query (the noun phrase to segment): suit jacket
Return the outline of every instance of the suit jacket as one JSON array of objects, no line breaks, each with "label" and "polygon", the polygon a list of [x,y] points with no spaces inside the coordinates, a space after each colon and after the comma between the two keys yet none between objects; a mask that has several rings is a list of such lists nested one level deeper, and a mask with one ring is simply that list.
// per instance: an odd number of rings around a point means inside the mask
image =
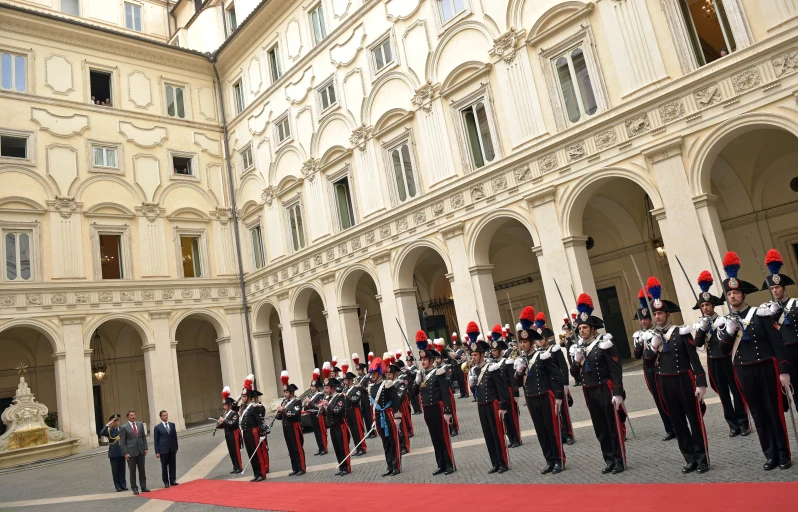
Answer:
[{"label": "suit jacket", "polygon": [[123,455],[129,455],[132,457],[143,455],[147,447],[147,440],[143,425],[141,422],[135,421],[138,432],[138,436],[137,437],[129,421],[120,426],[120,438],[119,443],[122,448]]},{"label": "suit jacket", "polygon": [[124,457],[120,442],[121,439],[120,434],[121,428],[110,427],[107,425],[104,426],[99,435],[101,436],[105,436],[109,439],[108,452],[109,458],[118,457]]},{"label": "suit jacket", "polygon": [[154,428],[154,447],[156,454],[175,453],[178,451],[178,441],[174,423],[168,421],[169,429],[168,433],[162,422],[159,422]]}]

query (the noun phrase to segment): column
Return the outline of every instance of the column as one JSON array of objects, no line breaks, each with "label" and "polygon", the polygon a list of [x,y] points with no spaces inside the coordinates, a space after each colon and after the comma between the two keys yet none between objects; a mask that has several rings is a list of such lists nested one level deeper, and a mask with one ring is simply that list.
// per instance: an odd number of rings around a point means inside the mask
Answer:
[{"label": "column", "polygon": [[[393,290],[400,322],[405,335],[408,337],[408,341],[415,339],[415,333],[421,328],[417,303],[416,300],[416,292],[415,288],[402,288]],[[388,351],[394,352],[397,350],[402,350],[406,346],[401,332],[397,332],[399,327],[394,327],[393,332],[397,333],[393,336],[388,336],[386,330],[386,343]]]},{"label": "column", "polygon": [[[401,322],[406,335],[410,337],[414,336],[419,324],[417,310],[415,306],[415,299],[413,295],[413,304],[415,312],[411,317],[415,319],[412,325],[416,328],[409,332],[409,326],[404,315],[400,311],[398,300],[399,296],[394,291],[394,284],[391,266],[391,250],[386,250],[371,257],[376,269],[377,284],[380,294],[376,297],[380,304],[380,312],[387,348],[394,351],[405,346],[397,321]],[[364,358],[368,354],[361,354]]]},{"label": "column", "polygon": [[[326,317],[328,336],[330,349],[333,355],[338,355],[341,362],[345,359],[350,358],[352,352],[357,350],[351,350],[348,339],[344,334],[343,318],[341,318],[335,283],[336,274],[332,271],[331,273],[321,276],[320,281],[322,285],[322,292],[324,295],[324,302],[326,309]],[[355,347],[358,347],[359,344],[355,338]]]},{"label": "column", "polygon": [[182,391],[179,382],[179,373],[177,357],[177,346],[178,342],[173,340],[174,341],[170,341],[171,353],[171,360],[173,368],[173,374],[175,377],[175,396],[177,405],[176,414],[178,418],[174,421],[178,430],[185,430],[185,418],[182,403]]},{"label": "column", "polygon": [[[694,291],[698,288],[693,284],[702,270],[712,268],[702,237],[702,231],[698,216],[692,199],[681,152],[682,144],[681,136],[659,143],[643,153],[648,159],[658,186],[664,208],[655,212],[663,237],[667,257],[677,295],[676,300],[681,305],[683,320],[689,324],[699,317],[691,308],[695,301]],[[682,263],[689,279],[685,279],[676,256]]]},{"label": "column", "polygon": [[243,385],[243,380],[240,382],[233,382],[233,375],[232,362],[230,343],[230,336],[224,336],[216,339],[217,344],[219,349],[220,363],[223,383],[230,386],[231,390],[235,389]]},{"label": "column", "polygon": [[56,372],[60,430],[66,432],[71,436],[79,439],[83,450],[99,446],[94,423],[94,407],[91,368],[91,350],[85,349],[83,334],[83,324],[84,316],[60,316],[65,351],[53,353]]},{"label": "column", "polygon": [[352,366],[351,355],[355,352],[362,356],[363,345],[361,334],[361,326],[358,314],[358,305],[353,305],[349,306],[338,306],[338,316],[342,325],[342,329],[344,334],[344,357],[350,361],[350,366]]},{"label": "column", "polygon": [[[562,240],[566,255],[566,260],[568,264],[571,275],[574,288],[571,295],[571,301],[574,295],[578,296],[582,293],[586,293],[592,298],[594,305],[594,315],[601,317],[601,311],[594,279],[588,253],[586,248],[587,236],[570,236]],[[558,280],[560,287],[559,292],[555,289],[558,300],[560,292],[566,298],[568,291]],[[553,262],[548,257],[544,257],[550,268]],[[574,302],[572,308],[577,308]],[[566,299],[566,304],[569,304],[568,299]]]},{"label": "column", "polygon": [[430,100],[425,102],[415,111],[419,129],[419,140],[424,142],[417,145],[423,165],[421,167],[426,183],[433,186],[456,175],[449,140],[444,129],[445,123],[441,97],[435,97],[437,91],[431,85],[430,92]]},{"label": "column", "polygon": [[[501,323],[501,317],[494,285],[494,281],[492,276],[494,265],[489,264],[487,265],[478,265],[469,268],[472,283],[478,308],[485,313],[485,320],[491,327],[497,323]],[[514,319],[513,326],[518,320]],[[485,325],[486,330],[491,328]],[[457,333],[462,336],[463,333]]]},{"label": "column", "polygon": [[[715,204],[717,203],[718,197],[712,194],[703,194],[693,198],[693,203],[695,207],[702,233],[706,239],[718,268],[722,270],[722,258],[728,250],[726,240]],[[719,283],[724,276],[715,276],[718,286],[716,295],[719,295],[721,289]],[[707,269],[714,275],[716,274],[714,267]]]},{"label": "column", "polygon": [[367,129],[363,128],[356,131],[353,136],[357,139],[356,149],[353,151],[354,181],[358,190],[361,214],[366,217],[385,208],[385,200],[379,174],[380,165],[376,162],[374,140],[370,137],[370,133]]},{"label": "column", "polygon": [[272,344],[272,330],[253,333],[254,342],[253,345],[253,352],[255,367],[255,374],[259,376],[259,380],[261,384],[260,391],[266,396],[273,397],[280,396],[277,388],[278,376],[274,366],[274,356]]},{"label": "column", "polygon": [[463,224],[459,223],[442,231],[446,243],[451,264],[451,272],[448,276],[451,284],[458,321],[461,325],[465,326],[471,320],[477,321],[482,330],[488,331],[493,326],[485,324],[491,320],[486,318],[484,309],[478,312],[476,294],[472,285],[468,262],[468,253],[465,242]]},{"label": "column", "polygon": [[[259,391],[264,392],[262,386],[266,383],[265,376],[254,373],[251,362],[244,316],[246,313],[241,305],[235,306],[228,306],[224,308],[227,318],[227,323],[230,332],[229,341],[224,344],[227,351],[229,377],[235,386],[241,386],[248,374],[253,373],[256,378],[256,385]],[[267,396],[267,399],[276,398]],[[220,357],[222,346],[220,344]]]},{"label": "column", "polygon": [[157,413],[149,418],[153,426],[158,419],[157,412],[164,410],[168,411],[172,420],[180,430],[185,429],[185,421],[180,411],[183,405],[178,402],[181,395],[176,356],[176,342],[174,351],[170,337],[169,311],[156,311],[149,314],[153,333],[153,340],[148,340],[153,347],[148,351],[145,360],[150,359],[150,366],[147,370],[149,383],[149,374],[152,373],[153,388],[150,395],[153,399],[150,403],[150,408]]},{"label": "column", "polygon": [[292,379],[296,379],[295,384],[301,389],[307,389],[314,368],[312,348],[309,329],[310,319],[291,320],[289,327],[288,322],[292,313],[290,304],[288,291],[284,291],[277,294],[276,299],[278,300],[281,317],[283,344],[287,370]]}]

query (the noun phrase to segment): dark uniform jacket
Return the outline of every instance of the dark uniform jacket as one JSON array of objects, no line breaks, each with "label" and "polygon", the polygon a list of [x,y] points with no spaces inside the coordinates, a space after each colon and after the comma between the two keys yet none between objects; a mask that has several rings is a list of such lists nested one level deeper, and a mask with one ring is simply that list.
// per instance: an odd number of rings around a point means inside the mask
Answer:
[{"label": "dark uniform jacket", "polygon": [[442,402],[445,414],[452,414],[452,407],[450,389],[450,383],[444,368],[436,368],[426,372],[420,369],[421,381],[419,384],[415,384],[416,393],[420,394],[422,405],[423,407],[437,405]]},{"label": "dark uniform jacket", "polygon": [[696,347],[700,348],[706,346],[707,357],[711,359],[721,358],[730,356],[730,354],[723,351],[722,345],[723,331],[714,327],[712,323],[717,319],[717,315],[713,315],[710,319],[710,324],[706,330],[698,328],[695,333],[694,339]]},{"label": "dark uniform jacket", "polygon": [[264,435],[264,429],[263,424],[265,417],[265,407],[261,404],[249,404],[244,405],[240,418],[240,424],[242,431],[250,430],[258,427],[260,435]]},{"label": "dark uniform jacket", "polygon": [[780,325],[780,333],[785,345],[794,345],[798,344],[798,299],[789,299],[781,304],[783,309],[776,320]]},{"label": "dark uniform jacket", "polygon": [[695,385],[699,387],[707,387],[706,375],[697,353],[696,346],[688,326],[673,326],[664,331],[658,329],[654,332],[662,337],[663,343],[659,352],[650,348],[645,351],[644,358],[644,364],[655,366],[657,375],[670,376],[678,375],[692,370],[695,377]]},{"label": "dark uniform jacket", "polygon": [[120,457],[124,457],[124,453],[122,452],[122,448],[119,442],[120,436],[120,428],[107,426],[106,424],[98,435],[107,437],[109,439],[108,450],[108,458]]},{"label": "dark uniform jacket", "polygon": [[614,396],[624,396],[622,376],[622,370],[617,352],[612,342],[606,339],[603,334],[585,344],[580,344],[576,350],[583,350],[585,358],[580,365],[574,361],[571,365],[571,374],[578,380],[581,374],[584,387],[595,387],[609,382],[612,386]]},{"label": "dark uniform jacket", "polygon": [[501,410],[508,410],[510,397],[508,383],[505,381],[502,370],[502,364],[496,362],[492,363],[484,362],[482,365],[471,368],[471,375],[473,378],[473,391],[477,401],[480,405],[498,400],[500,405]]},{"label": "dark uniform jacket", "polygon": [[312,414],[318,414],[319,410],[319,404],[325,397],[324,392],[318,391],[311,395],[306,405],[305,406],[305,410]]},{"label": "dark uniform jacket", "polygon": [[[397,414],[401,417],[401,398],[397,391],[394,381],[386,380],[376,384],[372,383],[370,390],[371,401],[376,401],[377,409],[377,413],[389,407],[393,410],[395,415]],[[379,397],[376,396],[381,386],[382,390]]]},{"label": "dark uniform jacket", "polygon": [[331,427],[345,424],[346,402],[346,398],[344,394],[335,392],[328,400],[328,403],[325,412],[325,420],[327,425]]},{"label": "dark uniform jacket", "polygon": [[[771,315],[765,316],[760,316],[760,311],[754,311],[750,316],[750,321],[747,325],[742,325],[734,335],[729,335],[724,326],[719,328],[723,337],[722,350],[727,354],[731,354],[737,337],[741,339],[732,363],[736,365],[745,365],[759,363],[774,358],[778,364],[780,374],[788,373],[790,365],[781,335],[775,325],[775,317]],[[751,309],[750,306],[744,310],[733,316],[738,323],[745,324]]]},{"label": "dark uniform jacket", "polygon": [[223,416],[224,420],[222,424],[225,434],[230,433],[239,429],[239,415],[237,409],[232,409],[234,410],[229,411],[229,416],[226,412]]},{"label": "dark uniform jacket", "polygon": [[[527,368],[515,376],[519,386],[523,388],[526,396],[535,397],[546,394],[552,390],[556,399],[563,399],[564,375],[561,370],[556,359],[548,349],[536,349],[529,355],[523,354],[519,356],[526,360]],[[557,352],[562,353],[562,349]]]},{"label": "dark uniform jacket", "polygon": [[361,406],[362,395],[363,393],[362,388],[358,385],[354,385],[346,391],[346,409],[348,410],[359,409]]},{"label": "dark uniform jacket", "polygon": [[302,404],[298,398],[294,398],[290,399],[283,399],[281,406],[284,407],[283,411],[275,414],[275,418],[281,420],[283,426],[289,426],[292,424],[301,420]]}]

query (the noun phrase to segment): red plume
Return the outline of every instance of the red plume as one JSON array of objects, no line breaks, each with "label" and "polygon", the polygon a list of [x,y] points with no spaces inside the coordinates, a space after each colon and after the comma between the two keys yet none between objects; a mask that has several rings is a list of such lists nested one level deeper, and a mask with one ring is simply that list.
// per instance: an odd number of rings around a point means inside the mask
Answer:
[{"label": "red plume", "polygon": [[458,336],[456,332],[453,332],[451,338],[454,344],[456,344],[458,340]]},{"label": "red plume", "polygon": [[373,361],[374,357],[374,356],[373,352],[369,352],[367,356],[367,358],[370,364]]},{"label": "red plume", "polygon": [[522,311],[520,317],[520,319],[528,320],[530,322],[534,322],[535,318],[535,312],[534,308],[530,306],[526,306]]},{"label": "red plume", "polygon": [[427,340],[428,338],[427,334],[422,330],[418,330],[416,333],[415,337],[415,341],[418,342],[423,342]]},{"label": "red plume", "polygon": [[252,390],[252,388],[254,380],[254,376],[253,374],[249,374],[245,379],[244,384],[244,388],[250,390]]},{"label": "red plume", "polygon": [[322,369],[322,373],[325,379],[329,379],[332,369],[330,362],[324,362]]},{"label": "red plume", "polygon": [[538,312],[535,318],[536,321],[541,321],[545,322],[546,318],[545,319],[545,314],[542,312]]},{"label": "red plume", "polygon": [[406,352],[407,356],[407,357],[411,357],[412,355],[412,351],[409,349],[408,348]]},{"label": "red plume", "polygon": [[466,333],[478,333],[480,332],[479,328],[475,322],[471,321],[472,322],[469,322],[466,329]]},{"label": "red plume", "polygon": [[230,396],[231,395],[231,391],[229,387],[227,386],[226,385],[223,389],[222,394],[223,400],[227,400]]},{"label": "red plume", "polygon": [[402,354],[401,350],[396,350],[395,354],[396,360],[401,359],[402,355]]},{"label": "red plume", "polygon": [[360,358],[358,354],[357,353],[353,353],[352,355],[352,359],[354,364],[359,367],[360,363]]},{"label": "red plume", "polygon": [[333,356],[331,361],[333,366],[337,366],[338,362],[338,358],[337,356]]},{"label": "red plume", "polygon": [[341,369],[344,374],[346,374],[347,373],[349,369],[349,365],[348,361],[345,360],[342,364]]},{"label": "red plume", "polygon": [[289,376],[287,371],[283,370],[281,373],[280,379],[283,385],[287,387],[289,380]]},{"label": "red plume", "polygon": [[320,376],[320,372],[318,368],[315,368],[312,374],[312,380],[314,381],[318,380]]}]

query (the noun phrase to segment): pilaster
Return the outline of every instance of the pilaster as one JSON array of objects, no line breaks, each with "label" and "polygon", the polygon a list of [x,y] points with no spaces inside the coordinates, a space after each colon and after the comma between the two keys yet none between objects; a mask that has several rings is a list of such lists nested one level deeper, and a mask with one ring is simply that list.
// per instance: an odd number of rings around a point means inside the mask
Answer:
[{"label": "pilaster", "polygon": [[57,390],[60,400],[59,422],[62,430],[79,439],[81,444],[84,448],[97,447],[98,443],[94,422],[94,407],[90,357],[92,351],[85,349],[83,331],[84,316],[60,316],[64,346],[64,352],[53,354],[57,375]]},{"label": "pilaster", "polygon": [[180,399],[181,394],[179,376],[177,368],[176,351],[176,342],[174,349],[171,345],[169,315],[168,311],[157,311],[149,313],[152,328],[154,349],[147,352],[144,359],[150,359],[150,369],[154,372],[152,377],[153,387],[151,397],[150,408],[157,413],[149,418],[152,424],[158,419],[157,411],[164,410],[168,411],[178,430],[182,430],[186,427]]}]

